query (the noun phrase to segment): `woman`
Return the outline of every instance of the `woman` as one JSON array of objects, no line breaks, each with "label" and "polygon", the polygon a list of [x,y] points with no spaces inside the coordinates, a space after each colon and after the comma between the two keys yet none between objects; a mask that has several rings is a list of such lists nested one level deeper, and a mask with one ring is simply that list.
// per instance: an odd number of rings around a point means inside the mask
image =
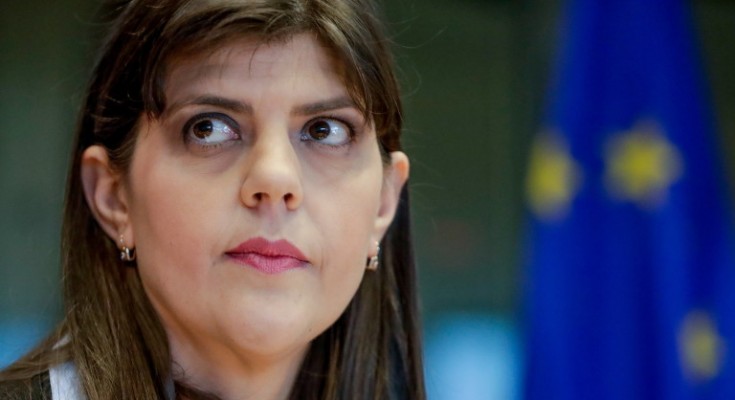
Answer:
[{"label": "woman", "polygon": [[408,158],[400,151],[401,107],[388,44],[377,21],[375,4],[368,0],[138,0],[115,5],[116,18],[92,76],[77,132],[67,190],[62,246],[66,316],[55,332],[33,351],[0,374],[0,398],[108,399],[197,398],[246,399],[424,399],[407,194]]}]

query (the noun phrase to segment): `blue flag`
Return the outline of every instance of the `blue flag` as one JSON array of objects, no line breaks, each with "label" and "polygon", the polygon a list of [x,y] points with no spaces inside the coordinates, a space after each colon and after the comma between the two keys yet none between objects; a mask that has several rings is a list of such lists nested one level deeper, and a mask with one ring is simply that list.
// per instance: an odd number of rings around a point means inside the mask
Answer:
[{"label": "blue flag", "polygon": [[687,5],[681,0],[571,0],[566,6],[562,24],[561,47],[549,96],[545,123],[531,151],[527,187],[531,216],[525,281],[528,355],[525,397],[529,400],[735,399],[735,259],[733,255],[733,221],[714,135],[713,123]]}]

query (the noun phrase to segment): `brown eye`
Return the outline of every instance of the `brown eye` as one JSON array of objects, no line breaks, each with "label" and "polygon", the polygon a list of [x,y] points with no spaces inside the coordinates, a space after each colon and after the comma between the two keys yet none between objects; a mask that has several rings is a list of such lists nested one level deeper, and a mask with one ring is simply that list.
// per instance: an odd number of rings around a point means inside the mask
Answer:
[{"label": "brown eye", "polygon": [[309,126],[308,131],[309,136],[315,140],[320,141],[328,137],[331,131],[331,127],[330,127],[329,123],[323,120],[319,120]]},{"label": "brown eye", "polygon": [[332,118],[320,118],[311,121],[306,125],[301,135],[301,140],[314,142],[325,145],[335,147],[346,145],[351,141],[354,136],[354,131],[350,125],[345,122]]},{"label": "brown eye", "polygon": [[213,124],[211,120],[203,120],[193,125],[192,130],[193,135],[200,139],[205,139],[211,135],[214,128]]},{"label": "brown eye", "polygon": [[185,141],[203,146],[207,146],[223,144],[227,142],[240,139],[239,128],[236,122],[224,114],[216,113],[206,113],[195,116],[184,125],[183,132]]}]

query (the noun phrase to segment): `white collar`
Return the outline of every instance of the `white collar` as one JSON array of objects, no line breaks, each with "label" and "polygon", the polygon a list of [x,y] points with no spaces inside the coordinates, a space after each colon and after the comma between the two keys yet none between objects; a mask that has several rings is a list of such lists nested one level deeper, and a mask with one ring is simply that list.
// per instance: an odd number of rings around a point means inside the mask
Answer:
[{"label": "white collar", "polygon": [[[49,370],[49,379],[52,397],[53,400],[86,400],[76,368],[73,362],[68,361],[63,363],[52,366]],[[168,399],[175,399],[175,392],[173,380],[166,380],[166,390]]]},{"label": "white collar", "polygon": [[52,400],[87,400],[81,388],[81,385],[76,368],[70,360],[63,363],[52,366],[49,371],[49,379],[51,388]]}]

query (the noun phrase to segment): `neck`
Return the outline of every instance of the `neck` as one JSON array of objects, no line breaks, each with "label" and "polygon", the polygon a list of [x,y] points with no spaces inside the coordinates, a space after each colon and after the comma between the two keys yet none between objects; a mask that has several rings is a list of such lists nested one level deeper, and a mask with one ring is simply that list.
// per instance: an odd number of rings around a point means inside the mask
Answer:
[{"label": "neck", "polygon": [[200,349],[206,349],[206,355],[193,348],[171,343],[172,356],[174,361],[174,378],[184,386],[179,392],[182,398],[192,400],[196,398],[231,400],[286,400],[290,392],[307,349],[297,350],[290,353],[267,357],[251,355],[238,357],[225,349],[215,349],[205,346],[196,346]]}]

